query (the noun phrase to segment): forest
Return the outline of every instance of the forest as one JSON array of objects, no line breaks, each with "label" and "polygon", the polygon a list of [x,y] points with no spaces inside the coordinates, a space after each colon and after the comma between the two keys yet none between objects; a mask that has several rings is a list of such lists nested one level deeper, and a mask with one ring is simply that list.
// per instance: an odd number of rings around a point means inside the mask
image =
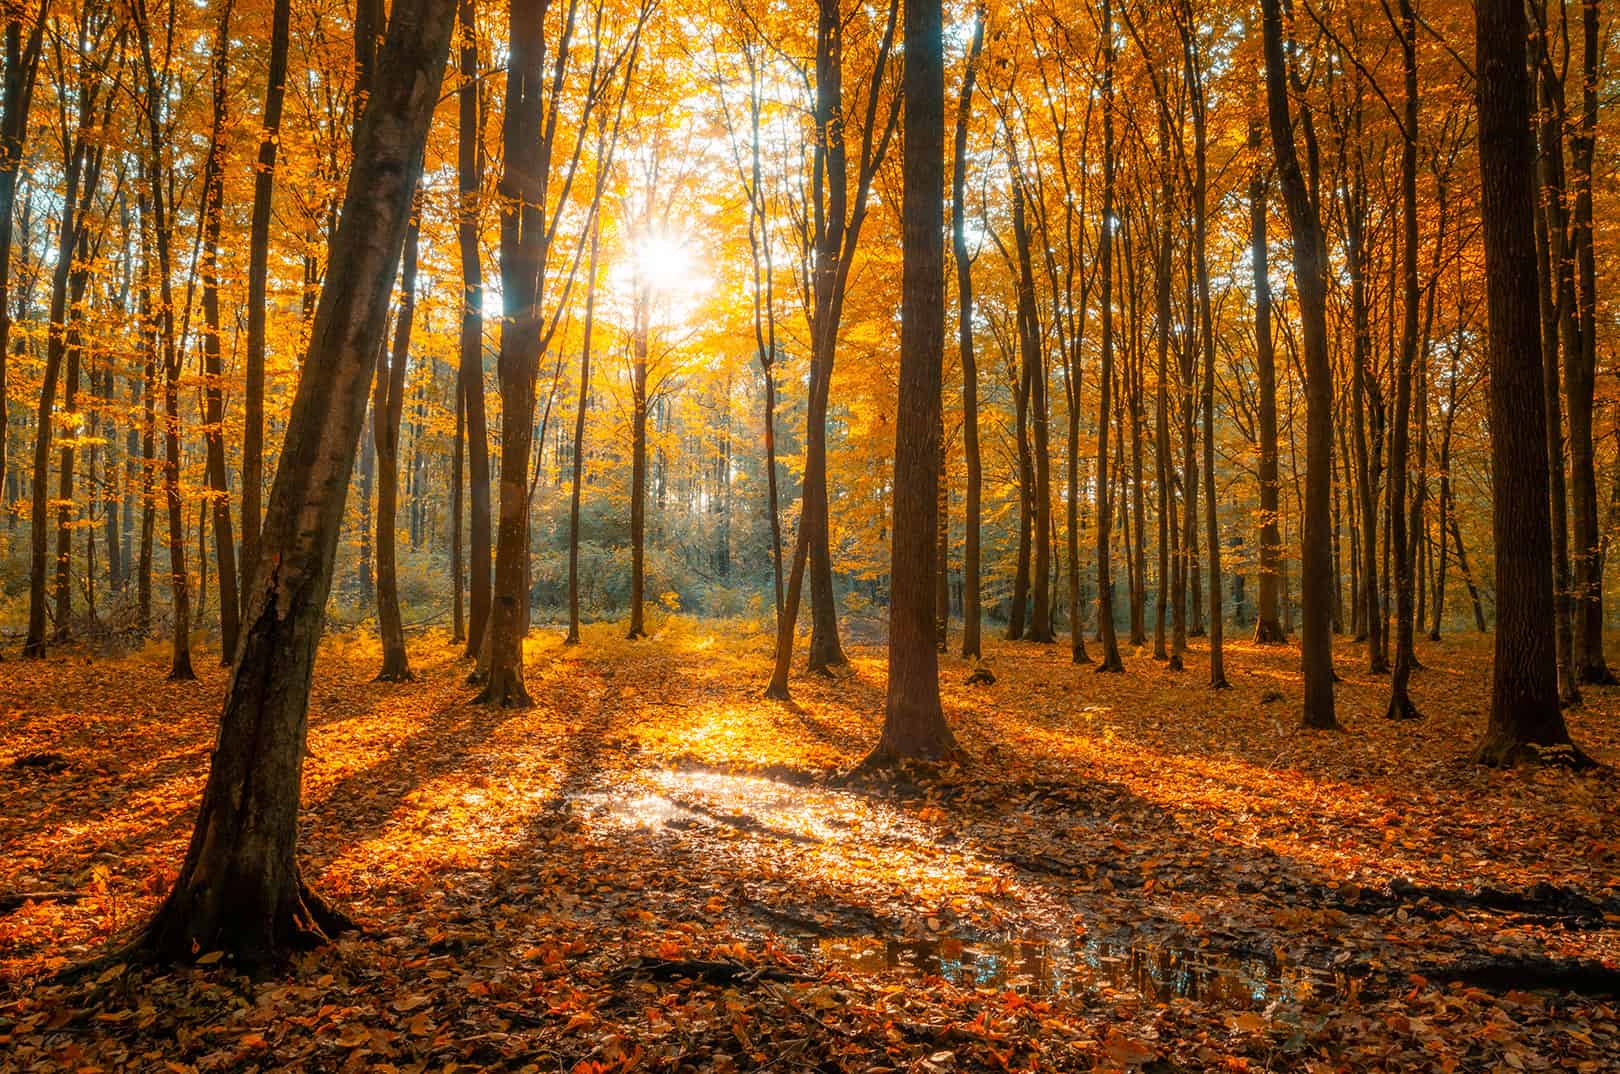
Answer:
[{"label": "forest", "polygon": [[1620,703],[1606,590],[1620,518],[1620,154],[1616,17],[1603,0],[713,0],[0,0],[0,1071],[478,1071],[1606,1071],[1620,1069]]}]

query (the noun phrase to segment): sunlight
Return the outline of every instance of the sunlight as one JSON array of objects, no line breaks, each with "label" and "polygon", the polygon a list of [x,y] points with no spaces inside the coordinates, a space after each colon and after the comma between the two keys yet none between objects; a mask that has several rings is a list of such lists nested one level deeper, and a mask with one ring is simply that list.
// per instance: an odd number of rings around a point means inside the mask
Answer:
[{"label": "sunlight", "polygon": [[653,231],[630,240],[629,248],[613,267],[610,274],[610,285],[627,324],[634,319],[637,301],[646,301],[648,324],[654,328],[668,328],[691,323],[713,287],[708,265],[690,237],[670,231]]}]

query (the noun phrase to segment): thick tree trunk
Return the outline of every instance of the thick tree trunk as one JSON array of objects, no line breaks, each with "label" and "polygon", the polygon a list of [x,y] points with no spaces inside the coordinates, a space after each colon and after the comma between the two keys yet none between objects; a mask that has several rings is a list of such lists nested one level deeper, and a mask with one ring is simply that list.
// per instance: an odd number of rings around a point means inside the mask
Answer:
[{"label": "thick tree trunk", "polygon": [[537,378],[542,344],[539,288],[544,265],[546,234],[545,215],[549,144],[543,139],[545,112],[545,0],[513,0],[509,10],[509,50],[502,142],[500,267],[503,309],[498,366],[501,400],[500,490],[494,587],[488,627],[490,659],[487,679],[477,701],[494,706],[524,708],[532,704],[525,685],[522,647],[527,628],[528,470],[534,432]]},{"label": "thick tree trunk", "polygon": [[892,589],[888,687],[884,728],[868,764],[914,759],[939,760],[955,752],[954,738],[942,714],[938,685],[938,660],[932,626],[937,460],[944,325],[943,232],[943,36],[940,0],[905,0],[903,223],[901,364],[896,425],[892,555]]},{"label": "thick tree trunk", "polygon": [[1548,626],[1553,610],[1546,434],[1539,332],[1533,215],[1535,211],[1534,175],[1524,165],[1533,158],[1524,8],[1517,0],[1477,0],[1475,18],[1478,83],[1482,226],[1487,293],[1497,619],[1489,727],[1474,756],[1486,764],[1506,764],[1552,751],[1573,764],[1586,760],[1571,742],[1558,704],[1554,644]]},{"label": "thick tree trunk", "polygon": [[341,221],[331,246],[327,280],[315,313],[309,353],[294,401],[263,528],[263,548],[248,595],[245,636],[231,681],[192,840],[175,886],[136,944],[147,955],[185,962],[220,949],[248,964],[263,963],[291,947],[324,939],[347,923],[306,888],[295,860],[301,769],[306,746],[308,697],[351,471],[414,190],[420,173],[426,131],[439,91],[453,15],[453,0],[397,0],[360,130]]},{"label": "thick tree trunk", "polygon": [[1295,282],[1299,300],[1307,413],[1307,466],[1301,545],[1303,723],[1308,728],[1333,729],[1339,726],[1335,715],[1332,658],[1332,578],[1329,542],[1332,423],[1332,371],[1327,348],[1324,244],[1318,208],[1299,163],[1295,147],[1287,76],[1280,0],[1262,0],[1263,34],[1269,124],[1292,235]]}]

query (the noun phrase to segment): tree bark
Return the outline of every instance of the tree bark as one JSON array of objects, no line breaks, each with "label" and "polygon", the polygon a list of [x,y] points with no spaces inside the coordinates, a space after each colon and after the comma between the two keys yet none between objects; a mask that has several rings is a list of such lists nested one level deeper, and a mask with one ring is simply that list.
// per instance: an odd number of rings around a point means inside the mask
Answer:
[{"label": "tree bark", "polygon": [[972,324],[973,315],[972,262],[966,239],[966,179],[968,139],[972,99],[984,39],[986,8],[982,2],[975,7],[972,40],[965,65],[954,130],[951,227],[958,296],[958,342],[963,380],[963,430],[965,463],[962,656],[967,659],[981,659],[981,528],[982,466],[978,422],[978,375]]},{"label": "tree bark", "polygon": [[202,302],[204,319],[203,350],[205,410],[206,481],[209,489],[218,578],[221,637],[221,663],[228,666],[234,658],[240,632],[237,563],[225,456],[223,364],[220,330],[219,267],[223,209],[223,175],[227,113],[229,42],[233,0],[221,4],[213,60],[213,123],[203,185]]},{"label": "tree bark", "polygon": [[1474,758],[1494,766],[1554,753],[1575,764],[1586,760],[1570,740],[1558,703],[1554,643],[1547,626],[1553,615],[1546,425],[1540,350],[1533,216],[1535,211],[1534,175],[1524,165],[1534,157],[1524,8],[1517,0],[1478,0],[1475,10],[1482,228],[1487,305],[1497,616],[1490,718]]},{"label": "tree bark", "polygon": [[476,660],[481,650],[491,603],[491,500],[489,446],[483,376],[482,264],[479,246],[479,207],[483,182],[482,117],[480,109],[476,11],[474,0],[460,0],[459,23],[458,146],[458,177],[459,197],[458,246],[463,278],[463,298],[459,350],[459,371],[467,441],[469,533],[469,608],[464,657]]},{"label": "tree bark", "polygon": [[943,163],[944,114],[942,14],[940,0],[905,0],[903,83],[905,120],[903,154],[901,353],[895,451],[889,675],[884,726],[868,765],[911,759],[938,760],[955,753],[954,738],[941,710],[932,622],[936,494],[944,324]]},{"label": "tree bark", "polygon": [[1414,648],[1413,559],[1408,537],[1408,465],[1413,369],[1418,357],[1419,318],[1417,168],[1419,110],[1417,72],[1417,22],[1412,0],[1398,0],[1405,95],[1400,179],[1402,232],[1401,273],[1403,310],[1400,349],[1397,361],[1395,404],[1391,446],[1389,502],[1390,546],[1394,565],[1396,608],[1396,638],[1391,697],[1385,716],[1394,719],[1412,719],[1420,715],[1409,694],[1409,679],[1416,661]]},{"label": "tree bark", "polygon": [[306,751],[308,697],[349,481],[380,345],[431,114],[438,98],[454,10],[453,0],[396,0],[368,106],[359,125],[355,157],[310,340],[265,518],[262,550],[248,594],[246,630],[230,685],[192,840],[176,884],[135,945],[148,956],[182,962],[221,950],[249,965],[267,962],[292,947],[321,941],[348,924],[308,889],[295,858],[302,761]]},{"label": "tree bark", "polygon": [[[1304,684],[1303,723],[1307,728],[1334,729],[1339,726],[1334,710],[1332,651],[1332,569],[1329,543],[1332,422],[1332,371],[1327,348],[1324,244],[1318,207],[1299,163],[1294,138],[1283,39],[1281,0],[1262,0],[1262,22],[1269,124],[1277,162],[1279,182],[1288,211],[1303,347],[1307,421],[1307,465],[1301,546],[1301,653]],[[1300,117],[1308,125],[1308,113]]]},{"label": "tree bark", "polygon": [[1261,644],[1286,642],[1280,616],[1279,587],[1281,565],[1280,506],[1275,355],[1272,333],[1267,222],[1267,176],[1261,153],[1264,121],[1256,116],[1249,126],[1249,148],[1255,159],[1250,180],[1251,249],[1254,292],[1259,449],[1258,473],[1260,502],[1258,604],[1254,640]]},{"label": "tree bark", "polygon": [[8,420],[7,404],[7,365],[10,353],[11,306],[10,284],[16,192],[42,41],[49,0],[41,0],[37,15],[25,29],[22,18],[13,17],[7,20],[5,28],[5,63],[3,80],[0,84],[0,182],[0,489],[5,488]]},{"label": "tree bark", "polygon": [[291,0],[273,0],[268,75],[261,124],[262,131],[256,167],[249,241],[246,356],[245,360],[242,492],[241,592],[245,592],[256,565],[262,512],[265,365],[269,236],[289,51]]},{"label": "tree bark", "polygon": [[1102,0],[1103,69],[1102,74],[1103,158],[1102,214],[1098,239],[1098,270],[1101,286],[1101,354],[1098,378],[1098,415],[1095,493],[1096,531],[1097,612],[1101,651],[1097,672],[1123,672],[1115,626],[1110,539],[1113,507],[1109,487],[1109,445],[1114,386],[1115,328],[1113,313],[1114,155],[1114,50],[1111,0]]},{"label": "tree bark", "polygon": [[377,370],[372,401],[373,438],[377,454],[376,561],[378,626],[383,649],[382,665],[376,681],[401,682],[414,680],[406,648],[397,577],[396,531],[399,485],[400,430],[414,316],[421,206],[417,200],[404,238],[400,282],[400,299],[391,356],[385,348],[380,352],[387,357],[386,369]]}]

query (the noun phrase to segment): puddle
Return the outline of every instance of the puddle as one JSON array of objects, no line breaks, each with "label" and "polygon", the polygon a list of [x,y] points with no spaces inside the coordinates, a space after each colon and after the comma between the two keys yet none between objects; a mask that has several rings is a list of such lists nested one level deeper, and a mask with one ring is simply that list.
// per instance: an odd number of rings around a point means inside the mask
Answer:
[{"label": "puddle", "polygon": [[1157,1003],[1179,998],[1234,1009],[1263,1009],[1276,1002],[1297,1002],[1334,996],[1354,1000],[1359,990],[1360,979],[1299,966],[1281,965],[1264,958],[1241,958],[1173,943],[1117,942],[1090,938],[1072,942],[1050,939],[1002,940],[947,938],[917,941],[862,936],[856,937],[804,937],[798,944],[802,951],[846,972],[873,973],[898,970],[922,976],[939,976],[958,986],[1065,996],[1129,993]]}]

